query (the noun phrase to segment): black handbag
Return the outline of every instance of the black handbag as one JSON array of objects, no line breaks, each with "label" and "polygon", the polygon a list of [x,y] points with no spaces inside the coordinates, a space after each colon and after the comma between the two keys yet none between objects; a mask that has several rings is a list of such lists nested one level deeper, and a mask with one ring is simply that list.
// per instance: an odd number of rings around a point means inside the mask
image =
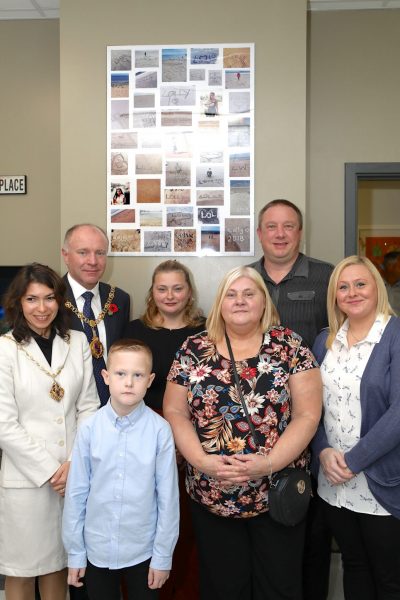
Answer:
[{"label": "black handbag", "polygon": [[[306,516],[311,495],[311,482],[310,475],[304,470],[294,467],[287,467],[274,474],[269,476],[270,487],[268,495],[269,503],[269,515],[275,521],[286,526],[294,526],[301,522]],[[260,450],[259,454],[265,454],[265,448],[261,447],[258,440],[258,435],[250,418],[242,392],[229,337],[225,333],[225,338],[232,366],[237,391],[253,438],[254,444],[259,446]]]},{"label": "black handbag", "polygon": [[276,473],[270,478],[269,501],[269,512],[270,516],[273,520],[286,526],[294,526],[301,522],[306,516],[311,496],[311,482],[310,475],[304,470],[293,467],[288,467]]}]

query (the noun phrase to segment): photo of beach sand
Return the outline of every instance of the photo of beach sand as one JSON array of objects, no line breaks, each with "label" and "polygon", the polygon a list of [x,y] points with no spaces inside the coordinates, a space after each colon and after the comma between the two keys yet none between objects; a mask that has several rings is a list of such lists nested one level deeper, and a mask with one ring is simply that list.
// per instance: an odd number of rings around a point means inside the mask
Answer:
[{"label": "photo of beach sand", "polygon": [[157,71],[139,71],[135,73],[135,84],[136,88],[157,88]]},{"label": "photo of beach sand", "polygon": [[234,216],[235,215],[250,215],[250,180],[232,180],[230,183],[230,214]]},{"label": "photo of beach sand", "polygon": [[225,89],[231,89],[250,88],[250,70],[242,70],[225,70]]},{"label": "photo of beach sand", "polygon": [[115,98],[124,97],[129,97],[129,75],[126,73],[122,74],[116,73],[111,73],[111,97]]},{"label": "photo of beach sand", "polygon": [[184,207],[167,207],[167,226],[174,227],[188,227],[193,226],[193,207],[182,206]]},{"label": "photo of beach sand", "polygon": [[227,218],[225,221],[225,252],[250,252],[250,223],[249,219],[239,218]]},{"label": "photo of beach sand", "polygon": [[165,165],[165,181],[167,186],[191,186],[191,161],[187,160],[186,161],[182,160],[183,161],[167,161]]},{"label": "photo of beach sand", "polygon": [[162,222],[162,211],[158,210],[144,209],[140,209],[140,227],[161,227],[163,223]]},{"label": "photo of beach sand", "polygon": [[115,130],[116,129],[129,129],[129,100],[113,100],[111,103],[111,128]]},{"label": "photo of beach sand", "polygon": [[156,111],[137,111],[132,114],[132,128],[150,128],[156,126]]},{"label": "photo of beach sand", "polygon": [[160,106],[194,106],[196,101],[196,89],[194,85],[189,86],[160,86]]},{"label": "photo of beach sand", "polygon": [[141,234],[140,229],[111,229],[111,237],[110,241],[111,251],[118,253],[120,252],[125,253],[135,253],[140,251]]},{"label": "photo of beach sand", "polygon": [[172,249],[171,242],[172,234],[171,236],[172,231],[144,231],[144,252],[159,253],[170,253]]},{"label": "photo of beach sand", "polygon": [[138,94],[134,94],[133,101],[134,99],[134,108],[154,108],[155,106],[155,95],[153,94],[139,93]]},{"label": "photo of beach sand", "polygon": [[246,153],[231,154],[229,158],[229,177],[250,177],[250,156],[249,152],[244,152]]},{"label": "photo of beach sand", "polygon": [[224,190],[222,189],[220,190],[197,190],[196,195],[196,204],[199,206],[224,206]]},{"label": "photo of beach sand", "polygon": [[161,183],[160,179],[141,179],[137,178],[137,203],[161,203],[161,198],[160,196],[161,192]]},{"label": "photo of beach sand", "polygon": [[164,188],[164,204],[189,204],[191,200],[191,190],[187,188]]},{"label": "photo of beach sand", "polygon": [[198,208],[198,222],[205,225],[212,225],[220,223],[219,211],[220,209],[216,207],[205,207],[203,208]]},{"label": "photo of beach sand", "polygon": [[189,72],[189,77],[190,81],[205,81],[205,77],[206,73],[205,69],[190,69]]},{"label": "photo of beach sand", "polygon": [[190,60],[191,64],[214,64],[218,61],[219,55],[219,48],[215,48],[203,47],[199,48],[198,47],[194,48],[191,48],[190,53]]},{"label": "photo of beach sand", "polygon": [[192,252],[196,252],[196,245],[197,233],[195,229],[175,229],[174,232],[174,251],[179,253]]},{"label": "photo of beach sand", "polygon": [[209,70],[208,75],[208,85],[211,86],[221,86],[222,84],[222,71],[220,70]]},{"label": "photo of beach sand", "polygon": [[111,152],[111,175],[128,175],[128,154],[124,152]]},{"label": "photo of beach sand", "polygon": [[182,82],[187,81],[187,50],[182,48],[172,49],[174,48],[162,48],[162,82]]},{"label": "photo of beach sand", "polygon": [[163,110],[161,113],[161,124],[163,127],[168,126],[174,127],[183,126],[192,126],[192,112],[188,111]]},{"label": "photo of beach sand", "polygon": [[128,49],[118,49],[114,50],[111,50],[111,71],[130,71],[132,67],[131,56],[131,51]]},{"label": "photo of beach sand", "polygon": [[135,170],[136,174],[162,174],[162,154],[157,154],[149,153],[147,154],[137,153],[135,159],[136,157],[136,165]]},{"label": "photo of beach sand", "polygon": [[223,165],[203,165],[203,164],[196,167],[196,187],[224,187],[224,169]]},{"label": "photo of beach sand", "polygon": [[159,51],[157,50],[140,49],[135,51],[135,68],[144,68],[159,67]]},{"label": "photo of beach sand", "polygon": [[111,132],[111,149],[133,149],[137,148],[138,144],[138,140],[137,133],[131,132]]},{"label": "photo of beach sand", "polygon": [[223,48],[223,64],[224,68],[250,68],[250,47],[234,47],[230,48]]},{"label": "photo of beach sand", "polygon": [[250,92],[229,92],[229,113],[245,113],[250,111]]},{"label": "photo of beach sand", "polygon": [[246,117],[242,117],[237,119],[232,119],[228,124],[228,144],[230,147],[237,146],[250,146],[250,118]]},{"label": "photo of beach sand", "polygon": [[135,209],[116,209],[112,208],[111,211],[111,223],[135,223]]}]

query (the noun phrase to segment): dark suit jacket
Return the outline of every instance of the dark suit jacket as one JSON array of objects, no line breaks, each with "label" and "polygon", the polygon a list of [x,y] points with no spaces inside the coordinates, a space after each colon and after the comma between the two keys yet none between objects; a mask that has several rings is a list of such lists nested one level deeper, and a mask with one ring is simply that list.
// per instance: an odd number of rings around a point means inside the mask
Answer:
[{"label": "dark suit jacket", "polygon": [[[124,331],[130,320],[130,296],[120,288],[116,288],[114,298],[112,302],[118,307],[118,311],[111,316],[106,314],[104,321],[106,331],[107,351],[113,343],[123,337]],[[68,310],[70,317],[70,326],[71,330],[84,331],[80,320],[72,311]],[[99,291],[102,305],[103,307],[108,297],[111,286],[105,283],[99,282]],[[66,285],[66,299],[70,301],[76,307],[75,299],[66,274],[63,278]]]}]

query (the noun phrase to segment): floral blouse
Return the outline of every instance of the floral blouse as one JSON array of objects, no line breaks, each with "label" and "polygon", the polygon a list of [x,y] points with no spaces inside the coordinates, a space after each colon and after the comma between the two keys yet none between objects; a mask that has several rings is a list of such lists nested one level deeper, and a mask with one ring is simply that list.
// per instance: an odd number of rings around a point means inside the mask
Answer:
[{"label": "floral blouse", "polygon": [[[177,353],[168,376],[169,381],[188,387],[188,401],[192,422],[205,452],[218,454],[253,453],[258,451],[253,439],[236,389],[230,360],[219,354],[214,343],[207,336],[207,331],[188,338]],[[318,366],[309,348],[303,344],[301,336],[286,328],[275,326],[265,333],[258,355],[248,359],[235,362],[242,389],[251,420],[266,451],[270,451],[291,420],[291,399],[289,385],[289,376]],[[268,497],[269,481],[267,477],[222,489],[216,480],[187,464],[186,487],[191,498],[202,504],[215,514],[230,517],[251,517],[268,510]],[[305,469],[308,463],[308,451],[304,451],[294,464]]]}]

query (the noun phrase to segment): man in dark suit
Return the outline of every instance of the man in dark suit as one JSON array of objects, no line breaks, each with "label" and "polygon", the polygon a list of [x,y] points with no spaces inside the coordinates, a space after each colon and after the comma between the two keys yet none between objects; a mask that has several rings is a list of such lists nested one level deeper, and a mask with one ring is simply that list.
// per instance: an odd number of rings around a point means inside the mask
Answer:
[{"label": "man in dark suit", "polygon": [[108,246],[109,242],[106,233],[100,228],[91,224],[81,224],[71,227],[66,233],[63,246],[62,253],[68,272],[64,277],[67,288],[67,300],[66,304],[71,316],[70,325],[71,329],[84,331],[87,336],[92,353],[94,374],[102,406],[108,401],[108,390],[103,381],[101,374],[109,347],[117,340],[122,337],[130,315],[130,296],[121,289],[109,285],[100,281],[106,267]]},{"label": "man in dark suit", "polygon": [[[130,298],[128,294],[119,288],[111,286],[100,281],[106,268],[107,254],[109,242],[106,233],[100,228],[91,224],[80,224],[72,227],[66,232],[62,253],[68,272],[64,277],[67,289],[66,298],[66,305],[71,315],[70,324],[71,329],[85,332],[87,336],[92,353],[93,369],[100,400],[102,405],[108,401],[108,388],[101,377],[101,371],[104,367],[108,349],[117,340],[123,337],[124,330],[129,321],[130,313]],[[72,600],[87,600],[85,587],[81,588],[70,587],[70,596]]]}]

